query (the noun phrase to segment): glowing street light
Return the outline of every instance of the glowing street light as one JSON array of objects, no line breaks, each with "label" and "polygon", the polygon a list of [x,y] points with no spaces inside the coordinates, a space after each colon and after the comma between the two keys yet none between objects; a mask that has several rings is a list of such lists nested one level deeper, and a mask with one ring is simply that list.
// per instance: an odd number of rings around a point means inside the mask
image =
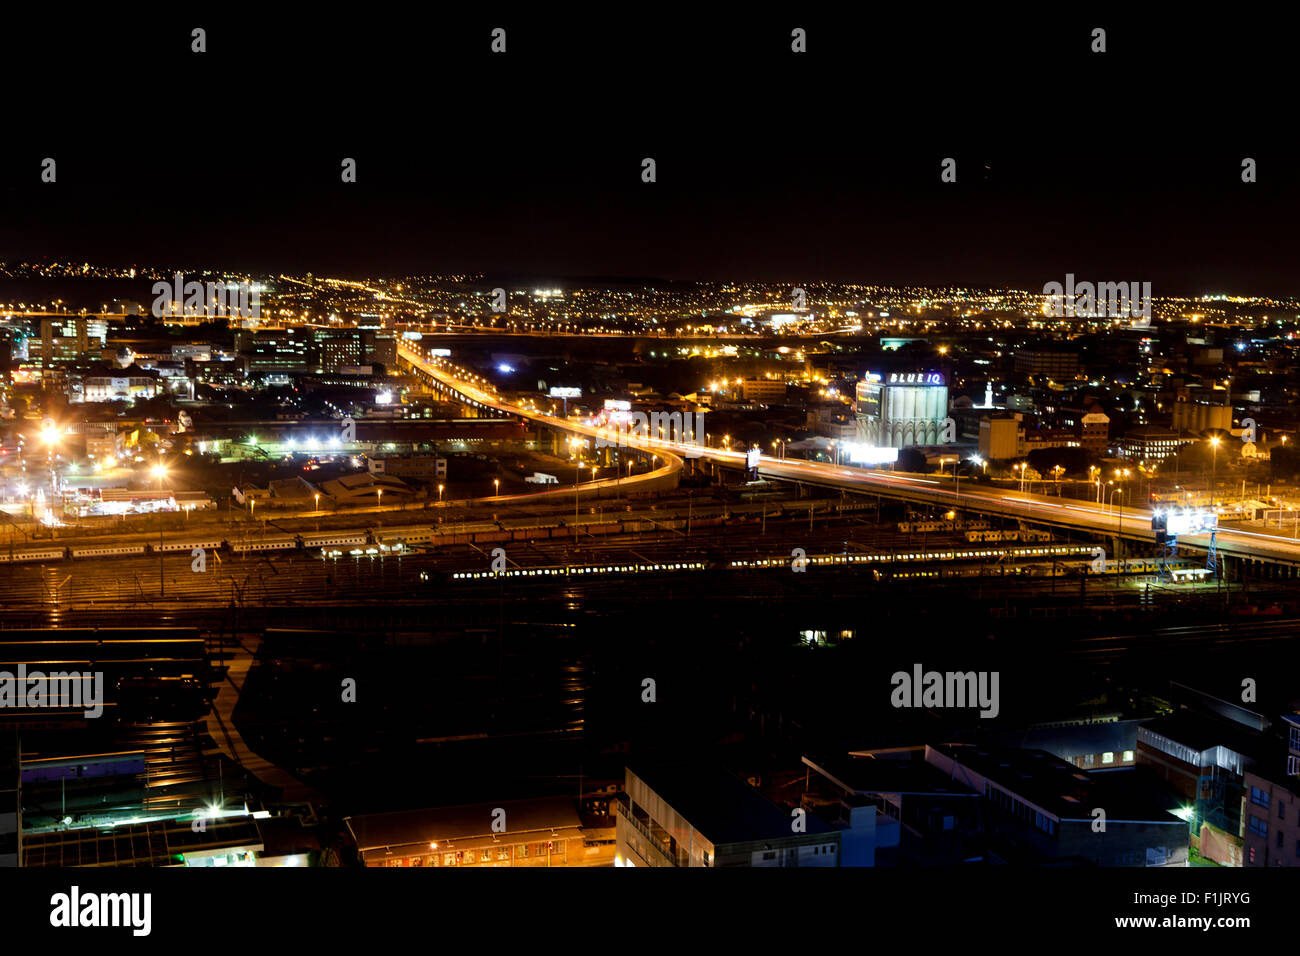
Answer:
[{"label": "glowing street light", "polygon": [[578,512],[579,496],[578,491],[581,468],[585,465],[580,459],[577,463],[575,471],[575,525],[578,518]]},{"label": "glowing street light", "polygon": [[46,446],[47,454],[47,465],[50,471],[51,489],[52,498],[58,494],[57,477],[53,455],[59,436],[58,428],[52,420],[46,418],[41,427],[41,439]]},{"label": "glowing street light", "polygon": [[1209,439],[1213,451],[1212,458],[1212,480],[1210,494],[1210,507],[1212,511],[1215,506],[1215,494],[1217,483],[1217,451],[1220,441],[1220,437],[1216,435]]},{"label": "glowing street light", "polygon": [[159,531],[160,590],[160,598],[165,598],[165,574],[163,552],[162,548],[163,542],[163,525],[161,513],[162,502],[163,480],[166,476],[167,470],[160,457],[158,463],[153,466],[152,471],[158,481],[159,500],[158,501]]},{"label": "glowing street light", "polygon": [[1118,509],[1117,538],[1116,542],[1117,550],[1117,559],[1119,556],[1119,552],[1122,548],[1122,529],[1124,516],[1122,503],[1125,491],[1122,486],[1111,491],[1109,498],[1109,504],[1114,507],[1114,496],[1118,493],[1121,497],[1121,503]]}]

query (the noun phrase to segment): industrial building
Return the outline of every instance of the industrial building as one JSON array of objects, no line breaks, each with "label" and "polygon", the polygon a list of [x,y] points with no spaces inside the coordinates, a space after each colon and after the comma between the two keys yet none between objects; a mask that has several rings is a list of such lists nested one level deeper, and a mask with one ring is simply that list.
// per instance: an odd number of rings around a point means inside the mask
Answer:
[{"label": "industrial building", "polygon": [[351,816],[344,819],[363,865],[387,867],[565,867],[608,866],[613,858],[613,828],[585,826],[574,799],[552,797]]},{"label": "industrial building", "polygon": [[945,442],[945,421],[948,417],[948,388],[942,372],[892,372],[885,376],[870,374],[856,385],[856,407],[859,441],[869,446],[899,448],[937,445]]},{"label": "industrial building", "polygon": [[816,816],[801,809],[783,810],[743,780],[719,767],[683,762],[628,766],[624,784],[625,798],[617,803],[617,852],[614,866],[687,867],[839,867],[840,832]]}]

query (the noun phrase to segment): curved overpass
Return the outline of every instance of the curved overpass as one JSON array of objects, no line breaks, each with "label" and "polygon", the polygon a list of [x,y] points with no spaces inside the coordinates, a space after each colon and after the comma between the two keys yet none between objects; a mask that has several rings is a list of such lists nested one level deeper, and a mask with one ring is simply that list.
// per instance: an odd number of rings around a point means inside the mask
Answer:
[{"label": "curved overpass", "polygon": [[[1084,501],[977,486],[973,481],[964,489],[945,478],[852,468],[827,463],[779,459],[763,455],[758,466],[760,476],[806,483],[863,494],[874,494],[936,507],[955,508],[1097,534],[1153,543],[1152,510],[1099,504]],[[515,415],[588,438],[615,437],[615,432],[512,405],[487,388],[452,377],[419,352],[402,343],[398,352],[405,361],[472,405]],[[1300,540],[1256,532],[1224,529],[1217,532],[1216,547],[1221,555],[1256,561],[1300,565]],[[702,447],[695,444],[648,438],[626,440],[628,446],[657,454],[706,459],[744,469],[746,452]],[[1179,547],[1209,548],[1209,534],[1179,536]]]},{"label": "curved overpass", "polygon": [[[504,495],[475,499],[476,504],[525,499],[531,502],[549,497],[557,498],[574,495],[599,497],[604,493],[618,493],[630,486],[637,486],[647,491],[663,487],[676,487],[677,477],[683,467],[683,457],[664,447],[652,447],[650,443],[636,443],[634,447],[657,456],[664,461],[662,465],[647,472],[630,477],[613,476],[581,483],[572,488],[563,486],[524,495]],[[498,411],[594,438],[598,436],[601,430],[517,407],[484,390],[450,376],[403,341],[398,347],[399,358],[441,385],[446,391],[473,407]]]}]

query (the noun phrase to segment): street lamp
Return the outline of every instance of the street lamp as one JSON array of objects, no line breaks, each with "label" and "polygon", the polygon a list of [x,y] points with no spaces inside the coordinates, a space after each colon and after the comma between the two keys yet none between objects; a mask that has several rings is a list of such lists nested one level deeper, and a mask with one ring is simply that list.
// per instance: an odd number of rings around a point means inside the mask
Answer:
[{"label": "street lamp", "polygon": [[159,495],[157,512],[159,521],[159,549],[160,571],[160,598],[165,598],[165,574],[163,560],[163,526],[161,512],[163,480],[166,474],[166,469],[160,457],[159,461],[152,469],[154,474],[157,478]]},{"label": "street lamp", "polygon": [[1217,450],[1220,440],[1219,436],[1211,436],[1210,441],[1213,450],[1212,459],[1212,480],[1210,492],[1210,507],[1213,512],[1215,506],[1215,494],[1217,483]]},{"label": "street lamp", "polygon": [[494,479],[494,496],[499,494],[499,479]]},{"label": "street lamp", "polygon": [[584,463],[578,460],[575,472],[575,526],[578,518],[579,492],[578,494],[580,473]]},{"label": "street lamp", "polygon": [[316,530],[319,531],[319,500],[320,496],[319,492],[314,493],[315,505],[314,509],[316,512]]},{"label": "street lamp", "polygon": [[439,503],[443,502],[442,501],[444,488],[444,484],[439,484],[438,487]]},{"label": "street lamp", "polygon": [[52,503],[58,493],[57,478],[53,456],[54,448],[58,440],[58,432],[57,427],[51,420],[46,420],[42,426],[42,440],[45,444],[47,449],[47,465],[50,471]]},{"label": "street lamp", "polygon": [[[1117,540],[1116,545],[1117,552],[1116,557],[1119,558],[1122,547],[1122,527],[1123,519],[1122,502],[1118,510]],[[1122,487],[1117,487],[1110,493],[1110,502],[1113,504],[1114,497],[1117,493],[1121,495],[1121,503],[1124,490]]]}]

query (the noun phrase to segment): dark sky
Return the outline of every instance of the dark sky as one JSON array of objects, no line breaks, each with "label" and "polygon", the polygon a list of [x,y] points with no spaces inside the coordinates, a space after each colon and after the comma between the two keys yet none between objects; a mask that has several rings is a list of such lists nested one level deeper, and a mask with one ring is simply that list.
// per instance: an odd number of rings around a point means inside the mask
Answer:
[{"label": "dark sky", "polygon": [[[140,21],[44,19],[13,30],[14,72],[40,81],[14,97],[0,169],[0,259],[48,259],[363,275],[458,271],[792,281],[839,280],[1037,286],[1070,272],[1093,281],[1151,281],[1156,295],[1223,291],[1289,294],[1300,290],[1295,225],[1300,205],[1300,152],[1292,146],[1288,34],[1283,24],[1161,23],[1092,7],[1019,20],[925,9],[909,19],[812,7],[706,16],[693,7],[653,5],[596,15],[389,13],[306,23],[270,19],[261,8]],[[189,29],[207,24],[209,53],[189,53]],[[58,183],[39,182],[40,161],[47,154],[58,160]],[[789,53],[791,27],[808,29],[808,54]],[[489,32],[506,26],[508,53],[491,55]],[[1107,53],[1090,53],[1091,28],[1107,26]],[[1240,182],[1244,156],[1259,160],[1259,183]],[[358,183],[338,181],[344,156],[358,160]],[[944,157],[957,159],[957,183],[938,180]],[[640,182],[642,158],[656,159],[658,182]],[[57,64],[38,53],[58,38]]]}]

